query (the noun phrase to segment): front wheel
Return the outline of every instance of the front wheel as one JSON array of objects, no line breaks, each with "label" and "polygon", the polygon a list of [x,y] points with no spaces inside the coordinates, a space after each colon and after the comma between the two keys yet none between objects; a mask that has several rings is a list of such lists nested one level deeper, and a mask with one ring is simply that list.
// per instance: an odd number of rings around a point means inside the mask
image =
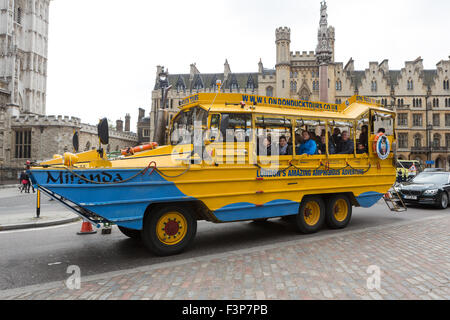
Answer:
[{"label": "front wheel", "polygon": [[295,217],[295,225],[300,232],[307,234],[315,233],[321,228],[325,219],[325,206],[324,202],[321,197],[315,196],[307,196],[302,200],[300,205],[299,212]]},{"label": "front wheel", "polygon": [[180,253],[190,245],[196,233],[197,227],[197,222],[191,211],[186,208],[179,206],[165,206],[148,213],[144,221],[144,225],[142,233],[142,240],[148,249],[157,255],[162,256],[174,255]]},{"label": "front wheel", "polygon": [[449,203],[449,199],[448,194],[444,191],[443,191],[440,197],[440,199],[439,208],[444,209],[446,209],[447,208]]},{"label": "front wheel", "polygon": [[326,218],[326,222],[328,227],[332,229],[342,229],[346,227],[349,223],[351,219],[352,213],[352,206],[347,196],[343,195],[337,195],[332,197],[327,201]]}]

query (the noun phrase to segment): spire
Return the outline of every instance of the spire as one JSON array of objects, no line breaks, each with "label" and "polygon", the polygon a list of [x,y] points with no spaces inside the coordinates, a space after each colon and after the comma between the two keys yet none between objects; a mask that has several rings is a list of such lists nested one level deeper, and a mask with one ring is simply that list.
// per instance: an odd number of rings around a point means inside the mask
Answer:
[{"label": "spire", "polygon": [[258,64],[258,72],[262,74],[264,70],[263,69],[263,65],[261,57],[260,60]]},{"label": "spire", "polygon": [[332,38],[329,31],[335,31],[328,28],[328,23],[327,18],[328,18],[326,1],[321,2],[320,19],[320,26],[318,32],[318,44],[316,50],[316,54],[319,64],[325,63],[326,64],[331,61],[332,55],[332,48],[331,46]]},{"label": "spire", "polygon": [[226,80],[227,79],[229,74],[231,74],[231,69],[227,59],[226,60],[224,64],[224,80]]},{"label": "spire", "polygon": [[320,26],[326,26],[328,25],[327,18],[328,18],[327,11],[327,6],[326,1],[322,1],[324,2],[321,2],[321,13]]}]

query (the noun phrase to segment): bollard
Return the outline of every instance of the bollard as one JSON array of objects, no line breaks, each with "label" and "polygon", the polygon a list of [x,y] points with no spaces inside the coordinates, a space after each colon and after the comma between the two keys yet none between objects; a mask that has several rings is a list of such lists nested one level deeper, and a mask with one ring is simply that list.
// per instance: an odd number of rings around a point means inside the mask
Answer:
[{"label": "bollard", "polygon": [[40,207],[41,203],[40,203],[41,201],[40,190],[38,187],[37,192],[37,200],[36,204],[37,202],[36,211],[36,217],[39,218],[40,218]]}]

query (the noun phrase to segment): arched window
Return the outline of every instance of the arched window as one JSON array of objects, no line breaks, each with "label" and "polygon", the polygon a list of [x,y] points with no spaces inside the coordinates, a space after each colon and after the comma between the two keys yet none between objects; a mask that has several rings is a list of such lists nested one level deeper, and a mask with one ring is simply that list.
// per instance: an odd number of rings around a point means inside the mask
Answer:
[{"label": "arched window", "polygon": [[414,147],[421,147],[422,145],[422,136],[420,134],[416,134],[414,137]]},{"label": "arched window", "polygon": [[271,97],[273,96],[273,87],[270,86],[266,88],[266,96]]},{"label": "arched window", "polygon": [[292,81],[290,87],[292,93],[295,93],[297,90],[297,83],[294,81]]},{"label": "arched window", "polygon": [[435,161],[435,168],[441,168],[441,159],[439,158],[438,157]]},{"label": "arched window", "polygon": [[89,140],[86,144],[85,149],[85,151],[89,151],[91,147],[91,144]]},{"label": "arched window", "polygon": [[437,107],[438,109],[439,105],[439,98],[437,98],[435,99],[436,103],[435,101],[435,107]]},{"label": "arched window", "polygon": [[18,6],[16,13],[16,22],[19,24],[23,23],[22,22],[22,9],[19,7]]},{"label": "arched window", "polygon": [[300,95],[300,99],[305,101],[309,101],[310,97],[310,95],[309,91],[305,88],[304,87],[301,91]]},{"label": "arched window", "polygon": [[371,90],[372,92],[376,92],[377,90],[377,81],[375,80],[373,80],[371,84]]},{"label": "arched window", "polygon": [[441,138],[440,134],[434,134],[433,137],[433,147],[435,148],[439,148],[440,146]]},{"label": "arched window", "polygon": [[411,80],[408,80],[407,85],[407,90],[413,90],[413,80],[409,79]]}]

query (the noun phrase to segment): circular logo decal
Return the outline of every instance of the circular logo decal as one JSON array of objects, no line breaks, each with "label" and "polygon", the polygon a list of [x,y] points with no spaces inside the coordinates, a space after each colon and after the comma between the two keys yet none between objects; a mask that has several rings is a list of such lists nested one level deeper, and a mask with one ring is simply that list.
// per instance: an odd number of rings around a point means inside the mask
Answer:
[{"label": "circular logo decal", "polygon": [[390,149],[390,144],[388,139],[385,135],[381,135],[378,140],[377,143],[377,151],[378,157],[382,160],[384,160],[388,158],[391,150]]}]

